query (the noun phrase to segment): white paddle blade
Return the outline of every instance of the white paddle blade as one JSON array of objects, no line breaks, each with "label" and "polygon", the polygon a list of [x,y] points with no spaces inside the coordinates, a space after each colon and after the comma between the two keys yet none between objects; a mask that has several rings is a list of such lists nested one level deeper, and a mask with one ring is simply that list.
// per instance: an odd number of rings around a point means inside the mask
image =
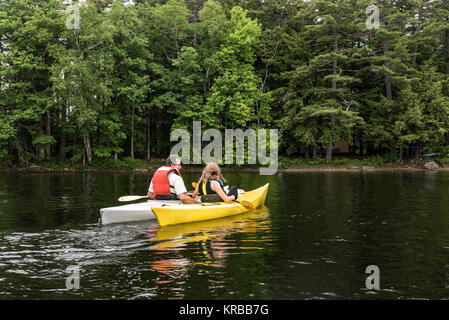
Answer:
[{"label": "white paddle blade", "polygon": [[123,196],[119,198],[118,197],[118,201],[123,202],[125,202],[137,200],[141,199],[148,198],[148,196],[140,196],[131,195],[127,196]]}]

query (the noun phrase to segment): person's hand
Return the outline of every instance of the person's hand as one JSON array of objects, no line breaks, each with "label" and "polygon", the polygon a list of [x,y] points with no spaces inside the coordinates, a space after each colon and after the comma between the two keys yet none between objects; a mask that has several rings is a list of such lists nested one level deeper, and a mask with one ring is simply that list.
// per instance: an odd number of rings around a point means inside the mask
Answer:
[{"label": "person's hand", "polygon": [[231,196],[230,197],[231,201],[234,201],[235,200],[235,196],[233,195]]}]

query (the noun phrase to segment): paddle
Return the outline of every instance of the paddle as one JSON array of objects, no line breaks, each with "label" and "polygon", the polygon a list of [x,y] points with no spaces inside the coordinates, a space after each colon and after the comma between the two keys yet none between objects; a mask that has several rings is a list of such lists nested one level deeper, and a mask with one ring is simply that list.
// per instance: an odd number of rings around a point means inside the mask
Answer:
[{"label": "paddle", "polygon": [[[239,203],[246,208],[251,211],[256,211],[256,209],[253,204],[249,201],[244,199],[241,199]],[[236,202],[238,202],[237,199]]]},{"label": "paddle", "polygon": [[123,196],[118,198],[118,201],[122,202],[126,202],[133,201],[141,199],[148,198],[147,194],[146,196],[145,196],[127,195],[129,196]]}]

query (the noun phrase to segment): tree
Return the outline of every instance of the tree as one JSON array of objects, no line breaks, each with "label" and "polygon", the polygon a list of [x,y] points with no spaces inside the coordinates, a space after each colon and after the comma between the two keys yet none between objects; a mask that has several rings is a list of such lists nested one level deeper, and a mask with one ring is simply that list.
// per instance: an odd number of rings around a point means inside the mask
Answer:
[{"label": "tree", "polygon": [[138,12],[136,7],[132,6],[126,7],[120,1],[115,1],[107,15],[114,25],[112,54],[114,58],[113,83],[114,89],[114,96],[111,104],[109,108],[109,116],[103,119],[101,123],[104,128],[104,133],[102,136],[109,139],[102,143],[102,151],[105,151],[104,143],[111,145],[110,152],[105,152],[105,156],[109,156],[112,151],[116,153],[123,151],[119,146],[121,141],[127,136],[123,130],[128,127],[128,135],[130,138],[130,156],[134,158],[134,151],[135,123],[138,118],[138,111],[144,109],[147,96],[150,92],[150,79],[146,72],[154,55],[147,50],[148,45],[148,38],[141,32],[143,28],[143,21],[138,18]]},{"label": "tree", "polygon": [[[46,0],[38,3],[21,0],[15,0],[10,2],[0,1],[0,90],[1,94],[0,105],[0,156],[4,157],[16,151],[20,162],[28,161],[31,157],[35,157],[31,140],[44,136],[51,136],[51,123],[54,110],[56,106],[51,93],[51,84],[49,78],[49,71],[54,61],[49,53],[52,44],[56,42],[62,27],[59,23],[58,12],[61,8],[61,3],[55,0]],[[43,149],[41,144],[34,149],[39,159],[50,156],[49,143]]]},{"label": "tree", "polygon": [[88,163],[92,163],[92,154],[91,135],[98,129],[97,122],[103,107],[110,104],[112,93],[112,78],[113,58],[109,49],[113,42],[113,25],[107,20],[102,18],[102,13],[98,12],[96,7],[91,1],[86,4],[80,6],[80,13],[82,20],[79,30],[67,30],[63,33],[68,44],[58,44],[53,47],[52,54],[56,62],[52,67],[52,73],[53,89],[57,95],[60,103],[68,107],[68,117],[75,125],[83,142],[83,150],[82,155],[83,159],[87,158]]},{"label": "tree", "polygon": [[[313,146],[317,143],[326,148],[326,160],[331,162],[334,143],[339,140],[348,141],[351,136],[351,128],[362,123],[362,118],[358,116],[356,112],[349,109],[358,105],[350,88],[350,84],[355,81],[354,77],[343,68],[348,64],[353,51],[353,40],[350,35],[354,33],[355,27],[351,22],[351,15],[354,10],[351,1],[344,0],[335,2],[316,0],[300,10],[298,16],[304,26],[299,36],[307,39],[306,46],[314,48],[309,61],[302,61],[296,70],[283,73],[284,78],[291,79],[285,96],[285,108],[287,115],[282,118],[281,123],[286,128],[297,127],[293,136],[299,137],[300,142],[304,143],[308,146]],[[286,111],[292,107],[294,111]],[[297,116],[292,117],[292,112]]]},{"label": "tree", "polygon": [[[231,15],[229,23],[230,31],[220,49],[214,56],[214,64],[219,75],[212,86],[206,104],[206,108],[214,111],[216,116],[215,127],[223,127],[218,123],[223,123],[226,128],[238,126],[245,127],[249,123],[257,118],[255,110],[259,103],[262,103],[263,108],[268,108],[269,100],[269,95],[265,93],[261,93],[258,88],[260,80],[255,73],[253,65],[255,61],[256,57],[255,53],[260,44],[260,39],[261,29],[258,22],[247,17],[247,13],[240,7],[236,6],[230,12]],[[264,120],[269,120],[267,116]]]}]

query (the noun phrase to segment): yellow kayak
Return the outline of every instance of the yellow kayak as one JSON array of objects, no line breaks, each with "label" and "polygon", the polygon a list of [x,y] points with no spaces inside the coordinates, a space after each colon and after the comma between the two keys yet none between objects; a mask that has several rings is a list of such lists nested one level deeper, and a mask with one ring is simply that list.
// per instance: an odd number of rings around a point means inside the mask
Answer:
[{"label": "yellow kayak", "polygon": [[[249,211],[248,207],[236,202],[215,202],[217,203],[193,204],[183,204],[157,207],[153,207],[152,209],[158,221],[161,226],[177,224],[221,218],[238,214],[244,213]],[[239,201],[245,200],[250,203],[253,208],[257,208],[263,205],[268,191],[269,183],[255,190],[246,192],[238,197]]]}]

